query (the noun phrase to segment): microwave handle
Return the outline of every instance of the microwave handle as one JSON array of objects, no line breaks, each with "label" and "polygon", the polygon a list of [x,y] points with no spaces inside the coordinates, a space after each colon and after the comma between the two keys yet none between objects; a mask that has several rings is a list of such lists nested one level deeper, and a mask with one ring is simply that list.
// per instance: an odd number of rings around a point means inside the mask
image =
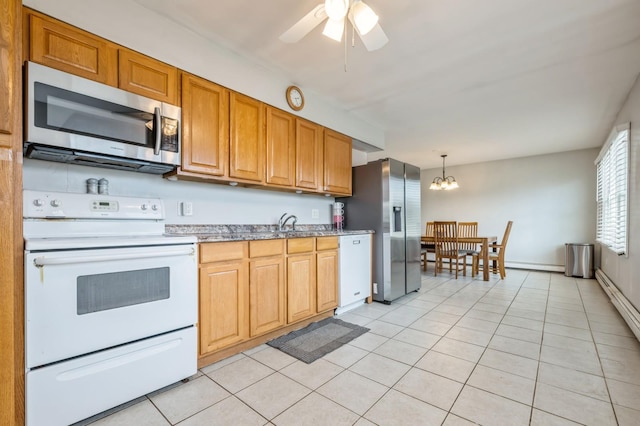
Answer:
[{"label": "microwave handle", "polygon": [[154,154],[159,156],[160,150],[161,139],[162,133],[161,127],[162,125],[162,121],[161,112],[159,107],[155,107],[154,112],[154,121],[155,139]]}]

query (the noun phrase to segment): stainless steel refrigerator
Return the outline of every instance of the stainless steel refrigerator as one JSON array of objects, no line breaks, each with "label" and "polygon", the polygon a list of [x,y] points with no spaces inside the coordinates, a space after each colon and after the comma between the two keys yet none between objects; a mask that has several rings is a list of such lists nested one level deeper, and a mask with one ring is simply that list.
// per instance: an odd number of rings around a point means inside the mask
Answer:
[{"label": "stainless steel refrigerator", "polygon": [[420,244],[421,231],[420,168],[392,159],[383,159],[353,168],[353,197],[336,199],[345,203],[345,229],[350,230],[374,229],[375,233],[373,237],[373,299],[380,302],[388,303],[406,294],[419,289],[421,285]]}]

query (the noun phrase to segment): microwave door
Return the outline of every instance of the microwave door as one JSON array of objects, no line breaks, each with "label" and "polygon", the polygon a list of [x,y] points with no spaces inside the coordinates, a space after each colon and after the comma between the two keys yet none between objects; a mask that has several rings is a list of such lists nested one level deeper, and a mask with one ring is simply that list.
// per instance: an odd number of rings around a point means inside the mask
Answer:
[{"label": "microwave door", "polygon": [[161,162],[161,155],[155,152],[158,144],[156,136],[158,125],[154,113],[162,107],[162,103],[108,86],[28,62],[28,120],[26,136],[26,142],[36,143],[83,151],[156,162]]}]

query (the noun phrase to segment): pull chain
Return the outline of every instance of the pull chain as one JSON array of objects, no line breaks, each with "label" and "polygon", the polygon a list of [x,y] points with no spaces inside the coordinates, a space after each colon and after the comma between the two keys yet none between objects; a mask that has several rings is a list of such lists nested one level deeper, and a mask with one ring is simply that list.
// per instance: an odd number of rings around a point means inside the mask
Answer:
[{"label": "pull chain", "polygon": [[347,70],[347,53],[348,51],[347,46],[348,42],[347,41],[348,35],[348,31],[347,20],[345,16],[344,23],[344,30],[343,30],[345,35],[344,40],[344,71],[346,74]]}]

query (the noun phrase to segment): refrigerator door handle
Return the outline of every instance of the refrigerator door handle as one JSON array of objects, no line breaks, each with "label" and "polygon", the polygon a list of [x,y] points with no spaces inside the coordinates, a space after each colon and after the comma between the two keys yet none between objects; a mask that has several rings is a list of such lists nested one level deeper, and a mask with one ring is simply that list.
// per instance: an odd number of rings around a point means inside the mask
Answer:
[{"label": "refrigerator door handle", "polygon": [[402,232],[403,230],[402,217],[402,207],[400,206],[393,206],[393,232]]}]

